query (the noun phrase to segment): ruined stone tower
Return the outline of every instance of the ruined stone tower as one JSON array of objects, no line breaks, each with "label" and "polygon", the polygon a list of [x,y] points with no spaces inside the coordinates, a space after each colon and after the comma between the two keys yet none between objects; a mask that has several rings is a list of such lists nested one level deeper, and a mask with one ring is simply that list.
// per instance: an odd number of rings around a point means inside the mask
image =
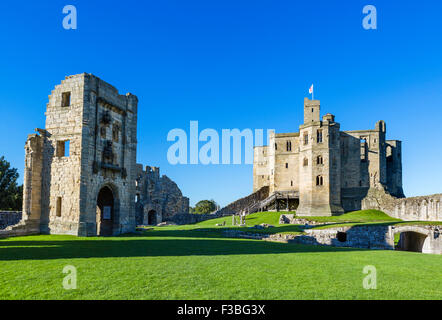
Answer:
[{"label": "ruined stone tower", "polygon": [[120,95],[116,88],[93,75],[84,73],[67,77],[52,91],[47,105],[45,129],[37,129],[37,133],[29,136],[25,148],[26,154],[25,163],[23,219],[21,225],[44,233],[86,236],[101,235],[114,235],[133,231],[135,227],[135,202],[137,106],[138,102],[137,97],[131,94]]}]

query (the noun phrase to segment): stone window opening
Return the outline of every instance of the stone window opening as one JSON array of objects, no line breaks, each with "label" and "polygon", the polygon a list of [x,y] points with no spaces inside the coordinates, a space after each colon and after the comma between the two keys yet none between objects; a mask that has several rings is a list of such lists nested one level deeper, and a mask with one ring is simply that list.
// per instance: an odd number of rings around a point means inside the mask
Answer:
[{"label": "stone window opening", "polygon": [[287,164],[286,162],[285,167],[288,168],[288,163]]},{"label": "stone window opening", "polygon": [[56,148],[56,156],[59,157],[69,157],[70,153],[70,142],[69,140],[65,140],[63,141],[57,141]]},{"label": "stone window opening", "polygon": [[317,143],[322,143],[323,141],[323,133],[321,129],[320,129],[318,130],[317,131]]},{"label": "stone window opening", "polygon": [[308,133],[305,133],[304,136],[304,145],[308,145]]},{"label": "stone window opening", "polygon": [[62,95],[62,107],[69,107],[71,103],[71,92],[63,92]]},{"label": "stone window opening", "polygon": [[277,150],[277,143],[275,143],[275,150]]},{"label": "stone window opening", "polygon": [[101,138],[105,139],[106,137],[107,131],[105,126],[101,126],[100,131]]},{"label": "stone window opening", "polygon": [[101,117],[100,122],[105,125],[106,125],[110,124],[112,120],[109,111],[104,111],[101,115]]},{"label": "stone window opening", "polygon": [[57,217],[61,217],[62,203],[62,197],[57,197],[56,204],[56,215]]},{"label": "stone window opening", "polygon": [[337,240],[340,242],[346,242],[347,240],[347,233],[345,232],[337,232]]},{"label": "stone window opening", "polygon": [[323,164],[323,160],[322,156],[318,156],[317,159],[317,165],[322,165]]},{"label": "stone window opening", "polygon": [[118,124],[114,124],[112,128],[112,134],[113,140],[114,142],[118,142],[119,140],[120,126]]},{"label": "stone window opening", "polygon": [[308,166],[308,160],[309,159],[305,158],[303,160],[303,166]]},{"label": "stone window opening", "polygon": [[291,151],[291,141],[287,141],[286,146],[287,151]]},{"label": "stone window opening", "polygon": [[318,186],[322,186],[323,184],[323,177],[319,175],[319,176],[316,177],[316,185]]},{"label": "stone window opening", "polygon": [[293,181],[291,181],[291,186],[293,186]]}]

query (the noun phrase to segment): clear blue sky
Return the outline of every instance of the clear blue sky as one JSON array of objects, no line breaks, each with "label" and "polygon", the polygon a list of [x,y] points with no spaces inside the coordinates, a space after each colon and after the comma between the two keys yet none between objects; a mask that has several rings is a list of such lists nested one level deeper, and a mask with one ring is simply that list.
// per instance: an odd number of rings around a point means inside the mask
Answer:
[{"label": "clear blue sky", "polygon": [[[193,204],[199,200],[212,198],[224,205],[252,191],[252,165],[171,165],[166,161],[167,150],[171,143],[166,141],[167,133],[174,128],[189,129],[189,120],[198,120],[200,129],[213,128],[220,131],[224,128],[274,128],[278,132],[295,132],[302,121],[302,104],[311,83],[315,84],[315,98],[321,99],[322,113],[332,112],[343,130],[372,129],[377,120],[386,120],[388,138],[403,140],[404,190],[407,196],[442,192],[442,37],[442,0],[394,1],[340,1],[336,0],[308,1],[243,1],[239,0],[127,1],[21,1],[3,1],[0,5],[0,31],[2,35],[0,93],[0,152],[19,170],[22,180],[25,137],[37,127],[44,127],[44,113],[50,91],[67,75],[85,72],[92,73],[115,86],[123,93],[130,92],[139,96],[138,135],[138,162],[161,167],[161,172],[174,179]],[[362,28],[362,7],[368,4],[376,5],[378,13],[378,29],[367,31]],[[76,5],[78,12],[78,30],[62,29],[62,8],[68,4]]]}]

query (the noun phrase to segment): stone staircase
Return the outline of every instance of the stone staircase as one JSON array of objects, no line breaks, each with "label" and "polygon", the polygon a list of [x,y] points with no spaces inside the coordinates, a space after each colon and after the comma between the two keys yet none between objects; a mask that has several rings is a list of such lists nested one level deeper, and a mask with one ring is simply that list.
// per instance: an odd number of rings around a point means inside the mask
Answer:
[{"label": "stone staircase", "polygon": [[216,214],[249,214],[262,211],[272,211],[287,210],[287,206],[283,207],[279,202],[288,201],[292,199],[299,199],[299,192],[295,191],[277,191],[270,194],[269,193],[268,187],[264,187],[244,198],[240,199],[217,211]]}]

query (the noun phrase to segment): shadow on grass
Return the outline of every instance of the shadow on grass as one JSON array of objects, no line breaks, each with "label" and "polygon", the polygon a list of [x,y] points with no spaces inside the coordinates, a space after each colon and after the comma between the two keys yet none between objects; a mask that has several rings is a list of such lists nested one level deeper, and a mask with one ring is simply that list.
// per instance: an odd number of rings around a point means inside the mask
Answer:
[{"label": "shadow on grass", "polygon": [[[104,238],[74,238],[70,239],[54,237],[54,240],[38,240],[38,236],[30,240],[18,240],[10,239],[0,241],[0,261],[15,260],[36,260],[59,259],[86,258],[131,257],[197,256],[229,255],[285,254],[290,253],[323,252],[337,252],[360,251],[365,249],[347,248],[339,248],[323,246],[288,244],[253,240],[217,238],[212,234],[213,238],[207,238],[205,234],[199,239],[194,235],[205,232],[192,230],[165,230],[163,231],[153,231],[149,236],[147,231],[144,236],[128,236]],[[177,237],[170,239],[166,237]]]}]

